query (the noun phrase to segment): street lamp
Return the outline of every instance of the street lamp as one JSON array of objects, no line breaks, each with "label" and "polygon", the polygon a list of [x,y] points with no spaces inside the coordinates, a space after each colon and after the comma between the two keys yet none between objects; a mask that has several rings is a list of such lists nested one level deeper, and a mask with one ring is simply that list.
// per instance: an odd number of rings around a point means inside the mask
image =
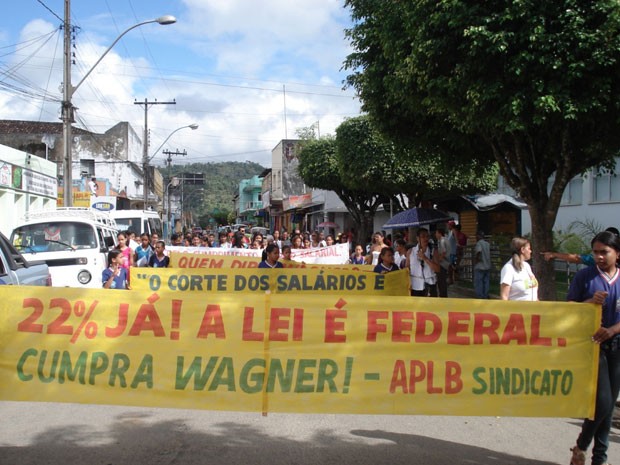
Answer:
[{"label": "street lamp", "polygon": [[73,206],[72,189],[72,129],[71,125],[74,120],[74,107],[72,103],[72,99],[73,95],[85,80],[120,39],[128,32],[140,26],[151,23],[157,23],[161,25],[168,25],[176,22],[176,17],[169,15],[165,15],[158,18],[138,23],[128,28],[120,34],[82,78],[75,87],[71,84],[71,36],[70,15],[70,4],[69,0],[65,0],[64,33],[64,58],[63,81],[63,98],[61,112],[61,118],[63,126],[64,156],[63,178],[64,186],[64,206],[69,207]]},{"label": "street lamp", "polygon": [[194,130],[198,129],[199,125],[194,123],[188,125],[180,127],[171,132],[163,142],[153,153],[149,158],[147,155],[147,150],[144,150],[143,171],[144,175],[143,196],[144,208],[145,210],[148,202],[148,169],[150,161],[153,159],[166,143],[175,133],[183,129],[188,128]]}]

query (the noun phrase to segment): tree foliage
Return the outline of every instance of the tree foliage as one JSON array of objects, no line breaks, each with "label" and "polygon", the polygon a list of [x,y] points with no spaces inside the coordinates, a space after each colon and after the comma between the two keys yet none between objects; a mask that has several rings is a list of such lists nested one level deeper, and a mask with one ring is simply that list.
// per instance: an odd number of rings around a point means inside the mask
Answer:
[{"label": "tree foliage", "polygon": [[362,241],[371,234],[373,217],[380,203],[381,197],[372,189],[357,189],[348,187],[343,181],[335,138],[328,136],[320,139],[304,141],[299,157],[299,173],[305,184],[313,188],[334,191],[342,201],[351,215],[356,225],[356,242]]},{"label": "tree foliage", "polygon": [[[404,149],[382,135],[366,115],[345,120],[336,130],[336,137],[330,136],[317,140],[312,137],[305,141],[301,152],[299,169],[301,177],[308,186],[336,192],[355,220],[361,241],[371,232],[373,218],[379,205],[392,199],[403,208],[408,204],[399,200],[400,194],[404,194],[417,205],[423,195],[439,192],[446,193],[476,192],[487,191],[496,185],[497,169],[493,163],[483,167],[468,161],[447,163],[435,156],[424,154],[415,156],[416,152]],[[298,134],[311,134],[311,131],[299,131]]]},{"label": "tree foliage", "polygon": [[[493,158],[498,164],[502,175],[528,205],[532,219],[532,240],[534,249],[543,250],[552,247],[552,230],[564,189],[571,178],[597,165],[610,164],[620,147],[619,114],[620,102],[620,4],[616,1],[567,0],[550,2],[520,1],[481,2],[420,0],[413,2],[377,2],[373,0],[346,0],[355,24],[347,33],[354,50],[344,64],[351,72],[346,81],[360,93],[364,108],[381,128],[393,137],[449,157],[473,157],[483,163]],[[535,254],[535,266],[543,284],[542,298],[552,298],[552,268]]]},{"label": "tree foliage", "polygon": [[475,159],[456,159],[448,160],[426,150],[422,150],[417,146],[397,144],[383,135],[376,127],[368,116],[361,116],[345,120],[336,130],[338,165],[344,185],[353,189],[378,189],[382,194],[393,197],[404,193],[413,204],[418,205],[423,197],[430,197],[448,192],[454,194],[487,192],[496,186],[497,168],[494,163],[481,164]]}]

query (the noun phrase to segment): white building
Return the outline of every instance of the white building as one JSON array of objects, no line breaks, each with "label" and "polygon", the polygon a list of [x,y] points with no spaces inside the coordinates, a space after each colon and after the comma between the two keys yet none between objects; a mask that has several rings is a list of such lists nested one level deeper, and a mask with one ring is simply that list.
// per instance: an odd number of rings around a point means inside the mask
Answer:
[{"label": "white building", "polygon": [[[556,231],[565,231],[576,221],[595,223],[603,229],[612,226],[620,228],[620,175],[591,170],[582,176],[577,176],[570,181],[564,192],[554,227]],[[524,209],[522,215],[522,234],[531,234],[531,219],[528,209]],[[499,187],[499,192],[514,195],[514,191],[506,185],[500,176]],[[615,173],[620,173],[620,157],[616,161]],[[550,179],[549,186],[554,181]]]},{"label": "white building", "polygon": [[57,173],[57,167],[55,163],[12,148],[4,145],[0,145],[0,212],[0,230],[4,235],[8,236],[26,212],[30,211],[56,208],[58,188]]}]

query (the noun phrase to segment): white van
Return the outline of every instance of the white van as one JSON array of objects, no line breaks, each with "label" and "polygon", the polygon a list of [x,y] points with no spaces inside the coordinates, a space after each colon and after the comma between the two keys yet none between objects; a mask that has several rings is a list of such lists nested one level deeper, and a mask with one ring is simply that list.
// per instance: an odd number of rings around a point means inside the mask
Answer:
[{"label": "white van", "polygon": [[161,239],[162,235],[162,222],[157,212],[149,210],[114,210],[110,212],[111,218],[115,219],[119,231],[133,231],[138,238],[145,232],[150,235],[157,233]]},{"label": "white van", "polygon": [[38,260],[47,262],[52,279],[52,286],[59,287],[102,288],[102,272],[107,266],[107,253],[116,245],[118,232],[115,221],[107,213],[88,208],[73,207],[50,210],[28,212],[20,225],[13,230],[10,241],[24,256],[27,260]]}]

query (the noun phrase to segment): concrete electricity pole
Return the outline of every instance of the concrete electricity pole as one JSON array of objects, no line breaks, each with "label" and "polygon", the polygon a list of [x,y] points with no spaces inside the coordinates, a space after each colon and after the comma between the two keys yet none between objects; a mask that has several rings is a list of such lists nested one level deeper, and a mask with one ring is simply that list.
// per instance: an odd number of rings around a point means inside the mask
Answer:
[{"label": "concrete electricity pole", "polygon": [[134,104],[140,105],[144,105],[144,129],[143,152],[143,174],[144,178],[143,189],[143,202],[144,204],[143,209],[147,209],[148,204],[149,180],[149,155],[148,150],[149,146],[148,137],[148,111],[149,105],[157,105],[162,104],[167,105],[172,104],[176,104],[175,100],[167,102],[149,101],[145,98],[143,102],[134,101]]}]

